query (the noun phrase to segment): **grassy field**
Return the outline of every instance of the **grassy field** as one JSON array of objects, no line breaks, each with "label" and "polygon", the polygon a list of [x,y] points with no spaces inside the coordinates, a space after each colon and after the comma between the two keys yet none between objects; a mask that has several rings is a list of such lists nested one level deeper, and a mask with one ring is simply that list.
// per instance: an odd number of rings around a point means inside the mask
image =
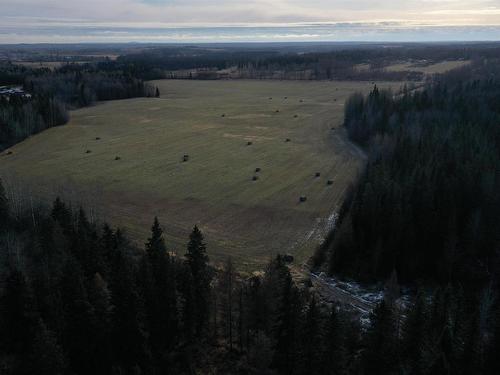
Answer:
[{"label": "grassy field", "polygon": [[[15,146],[0,156],[0,177],[29,183],[36,194],[51,199],[62,190],[89,191],[95,207],[101,207],[103,218],[115,225],[123,226],[138,244],[146,241],[153,218],[156,214],[163,225],[170,249],[183,253],[189,232],[194,224],[198,224],[205,233],[211,258],[217,262],[230,254],[241,268],[251,269],[259,267],[277,252],[294,254],[300,262],[307,259],[329,227],[346,189],[355,177],[363,159],[363,153],[347,141],[341,124],[345,99],[355,91],[366,92],[372,88],[372,83],[340,82],[210,81],[159,81],[153,83],[160,88],[161,98],[145,98],[108,102],[73,112],[71,122],[66,126],[50,129]],[[299,196],[307,196],[307,202],[299,203]],[[189,161],[183,162],[184,154],[189,154]],[[332,185],[327,184],[328,179],[334,180]],[[383,88],[390,84],[378,83]]]},{"label": "grassy field", "polygon": [[435,74],[442,74],[454,69],[456,69],[470,64],[470,61],[464,60],[451,60],[449,61],[444,61],[432,64],[427,64],[424,62],[418,63],[412,62],[408,62],[391,65],[386,68],[387,71],[399,72],[402,71],[412,71],[421,72],[428,75]]}]

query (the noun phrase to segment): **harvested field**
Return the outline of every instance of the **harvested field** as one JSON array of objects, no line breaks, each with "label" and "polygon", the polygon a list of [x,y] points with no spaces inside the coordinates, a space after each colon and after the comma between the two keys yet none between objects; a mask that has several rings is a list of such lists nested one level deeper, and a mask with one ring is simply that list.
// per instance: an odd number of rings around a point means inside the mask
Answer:
[{"label": "harvested field", "polygon": [[[100,191],[92,196],[94,206],[101,208],[102,218],[126,229],[132,238],[140,244],[145,243],[154,216],[158,216],[165,232],[169,248],[183,255],[188,235],[193,225],[198,224],[205,233],[210,256],[215,261],[223,260],[228,255],[232,255],[236,264],[243,269],[261,267],[276,252],[292,254],[299,263],[309,257],[328,228],[329,218],[341,202],[345,190],[355,177],[363,161],[363,153],[347,141],[344,130],[339,128],[343,117],[343,104],[348,96],[357,91],[366,92],[374,85],[366,82],[222,81],[184,81],[166,80],[154,82],[162,93],[162,98],[144,98],[107,102],[73,112],[69,125],[47,130],[11,148],[12,154],[3,153],[0,157],[0,176],[6,179],[16,179],[28,183],[36,194],[48,200],[53,198],[62,189]],[[256,165],[261,168],[255,181]],[[386,87],[390,85],[377,82],[378,87]],[[336,181],[332,186],[327,185],[328,180]],[[301,196],[307,197],[307,201],[299,202]],[[183,162],[184,155],[189,155],[187,162]]]}]

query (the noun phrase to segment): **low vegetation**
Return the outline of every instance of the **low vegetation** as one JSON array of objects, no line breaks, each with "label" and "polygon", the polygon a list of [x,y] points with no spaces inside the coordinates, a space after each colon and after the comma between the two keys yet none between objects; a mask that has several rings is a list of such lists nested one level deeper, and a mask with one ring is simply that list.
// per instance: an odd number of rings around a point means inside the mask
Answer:
[{"label": "low vegetation", "polygon": [[[211,258],[222,262],[226,255],[232,255],[237,265],[251,271],[267,263],[271,255],[286,249],[301,262],[307,259],[329,227],[328,217],[333,214],[362,162],[362,154],[347,141],[343,131],[333,132],[329,129],[341,123],[345,98],[357,91],[367,92],[373,87],[371,83],[331,82],[191,81],[155,81],[152,85],[160,87],[161,97],[108,102],[73,112],[70,124],[43,133],[11,148],[12,155],[1,155],[0,174],[10,179],[15,178],[33,187],[33,193],[50,200],[63,184],[66,190],[82,188],[98,191],[91,204],[114,224],[125,227],[133,239],[144,243],[151,215],[156,215],[164,222],[167,239],[175,247],[182,247],[187,235],[186,228],[197,222],[204,230],[211,245]],[[257,166],[262,169],[256,181],[252,181]],[[307,204],[298,204],[301,195],[307,195]],[[336,181],[334,185],[327,185],[328,178]],[[321,172],[321,177],[315,178],[315,172]]]}]

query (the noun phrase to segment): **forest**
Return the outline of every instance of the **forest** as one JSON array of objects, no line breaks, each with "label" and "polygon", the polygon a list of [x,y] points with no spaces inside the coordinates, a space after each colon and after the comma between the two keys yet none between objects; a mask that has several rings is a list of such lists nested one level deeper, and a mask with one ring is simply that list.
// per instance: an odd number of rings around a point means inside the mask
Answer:
[{"label": "forest", "polygon": [[39,69],[30,69],[9,63],[0,63],[0,83],[22,86],[26,93],[31,94],[29,98],[18,96],[0,96],[0,151],[34,134],[51,127],[65,124],[69,119],[69,110],[91,105],[97,101],[129,98],[155,95],[154,89],[143,81],[120,71],[103,71],[98,69],[93,65],[70,64],[54,70],[45,68]]},{"label": "forest", "polygon": [[[131,69],[130,72],[140,78],[149,79],[171,78],[171,73],[178,70],[213,71],[235,68],[234,77],[248,79],[335,80],[360,80],[419,81],[425,78],[421,72],[411,71],[387,71],[386,67],[399,61],[425,60],[428,64],[448,60],[472,60],[499,57],[500,50],[496,44],[481,43],[477,44],[427,45],[404,43],[399,45],[361,44],[354,45],[344,44],[318,45],[314,46],[298,45],[285,46],[281,45],[234,46],[216,45],[211,48],[204,48],[199,46],[177,47],[155,47],[133,53],[124,54],[115,61],[101,64],[111,66],[117,66],[121,69]],[[217,79],[213,74],[201,75],[207,79]],[[370,65],[369,70],[358,69],[362,65]]]},{"label": "forest", "polygon": [[[1,82],[22,86],[32,97],[0,98],[0,150],[42,130],[68,122],[68,110],[90,105],[100,100],[157,95],[144,81],[168,69],[207,66],[222,68],[235,65],[261,73],[277,69],[315,69],[315,79],[350,77],[352,63],[367,60],[379,67],[402,56],[427,56],[430,60],[459,56],[472,60],[468,66],[432,78],[421,88],[390,92],[375,88],[368,96],[354,94],[346,104],[344,125],[350,138],[368,154],[365,168],[346,195],[336,227],[328,236],[313,258],[314,267],[337,277],[386,286],[384,298],[365,321],[338,305],[326,303],[313,287],[296,283],[284,256],[271,258],[264,272],[247,275],[237,273],[230,257],[219,267],[210,262],[203,233],[195,225],[183,249],[175,251],[165,241],[161,223],[154,217],[148,241],[142,246],[133,243],[124,231],[94,219],[82,208],[57,198],[50,207],[32,200],[32,196],[22,196],[13,202],[0,183],[0,373],[8,375],[111,374],[122,375],[161,374],[328,374],[335,375],[410,374],[500,374],[500,222],[497,217],[500,210],[500,61],[497,47],[432,47],[412,46],[400,51],[354,50],[284,54],[272,52],[224,55],[174,52],[167,58],[158,50],[141,52],[99,63],[66,65],[54,70],[24,68],[7,63],[0,66]],[[402,285],[408,291],[409,303],[401,303]]]},{"label": "forest", "polygon": [[182,374],[205,373],[234,374],[493,374],[500,369],[496,356],[499,350],[500,324],[490,316],[495,302],[491,288],[472,301],[463,289],[447,286],[433,290],[423,287],[419,289],[411,306],[404,309],[396,301],[397,293],[386,293],[386,298],[372,313],[370,321],[363,325],[355,318],[336,306],[325,306],[313,291],[296,285],[283,258],[279,255],[268,264],[264,274],[244,278],[236,273],[230,259],[219,269],[210,265],[202,232],[195,226],[182,253],[172,253],[164,240],[160,223],[155,219],[147,242],[142,250],[131,244],[121,230],[89,221],[83,208],[77,209],[57,199],[51,208],[30,204],[24,211],[12,210],[2,187],[0,191],[0,245],[5,250],[2,254],[0,316],[0,370],[2,374]]},{"label": "forest", "polygon": [[442,77],[438,77],[423,90],[405,91],[400,95],[380,91],[376,88],[366,97],[354,94],[346,104],[345,123],[350,138],[367,149],[369,158],[367,167],[346,203],[341,225],[331,241],[330,271],[366,280],[385,279],[394,269],[404,281],[413,282],[420,280],[433,281],[438,283],[461,282],[471,285],[482,285],[490,280],[498,283],[500,232],[498,214],[500,207],[499,191],[500,149],[500,82],[494,77],[498,76],[498,64],[492,61],[487,64],[479,63]]}]

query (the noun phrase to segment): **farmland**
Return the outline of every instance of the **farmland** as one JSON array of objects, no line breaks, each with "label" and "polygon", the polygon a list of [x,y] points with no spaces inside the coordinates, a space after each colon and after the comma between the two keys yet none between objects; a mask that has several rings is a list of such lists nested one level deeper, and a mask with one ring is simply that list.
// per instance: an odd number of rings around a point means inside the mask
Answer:
[{"label": "farmland", "polygon": [[[331,225],[343,195],[363,164],[363,153],[347,141],[341,125],[344,101],[355,91],[368,92],[373,86],[371,82],[217,81],[185,81],[166,80],[153,82],[161,92],[161,98],[143,98],[107,102],[72,112],[69,125],[47,130],[16,145],[0,156],[0,176],[7,181],[27,182],[35,195],[51,199],[70,190],[84,192],[102,218],[124,228],[136,242],[144,243],[154,216],[158,216],[163,227],[170,250],[183,253],[188,234],[195,223],[205,232],[210,257],[217,262],[230,255],[241,268],[250,269],[262,266],[275,252],[291,253],[300,261],[307,259]],[[379,87],[386,87],[390,84],[378,83]],[[308,199],[304,202],[298,201],[301,196]]]},{"label": "farmland", "polygon": [[393,72],[410,71],[420,72],[427,75],[438,74],[442,74],[455,69],[463,67],[471,63],[467,60],[452,60],[450,61],[443,61],[435,63],[430,64],[425,61],[417,62],[405,62],[392,65],[388,66],[385,70]]}]

